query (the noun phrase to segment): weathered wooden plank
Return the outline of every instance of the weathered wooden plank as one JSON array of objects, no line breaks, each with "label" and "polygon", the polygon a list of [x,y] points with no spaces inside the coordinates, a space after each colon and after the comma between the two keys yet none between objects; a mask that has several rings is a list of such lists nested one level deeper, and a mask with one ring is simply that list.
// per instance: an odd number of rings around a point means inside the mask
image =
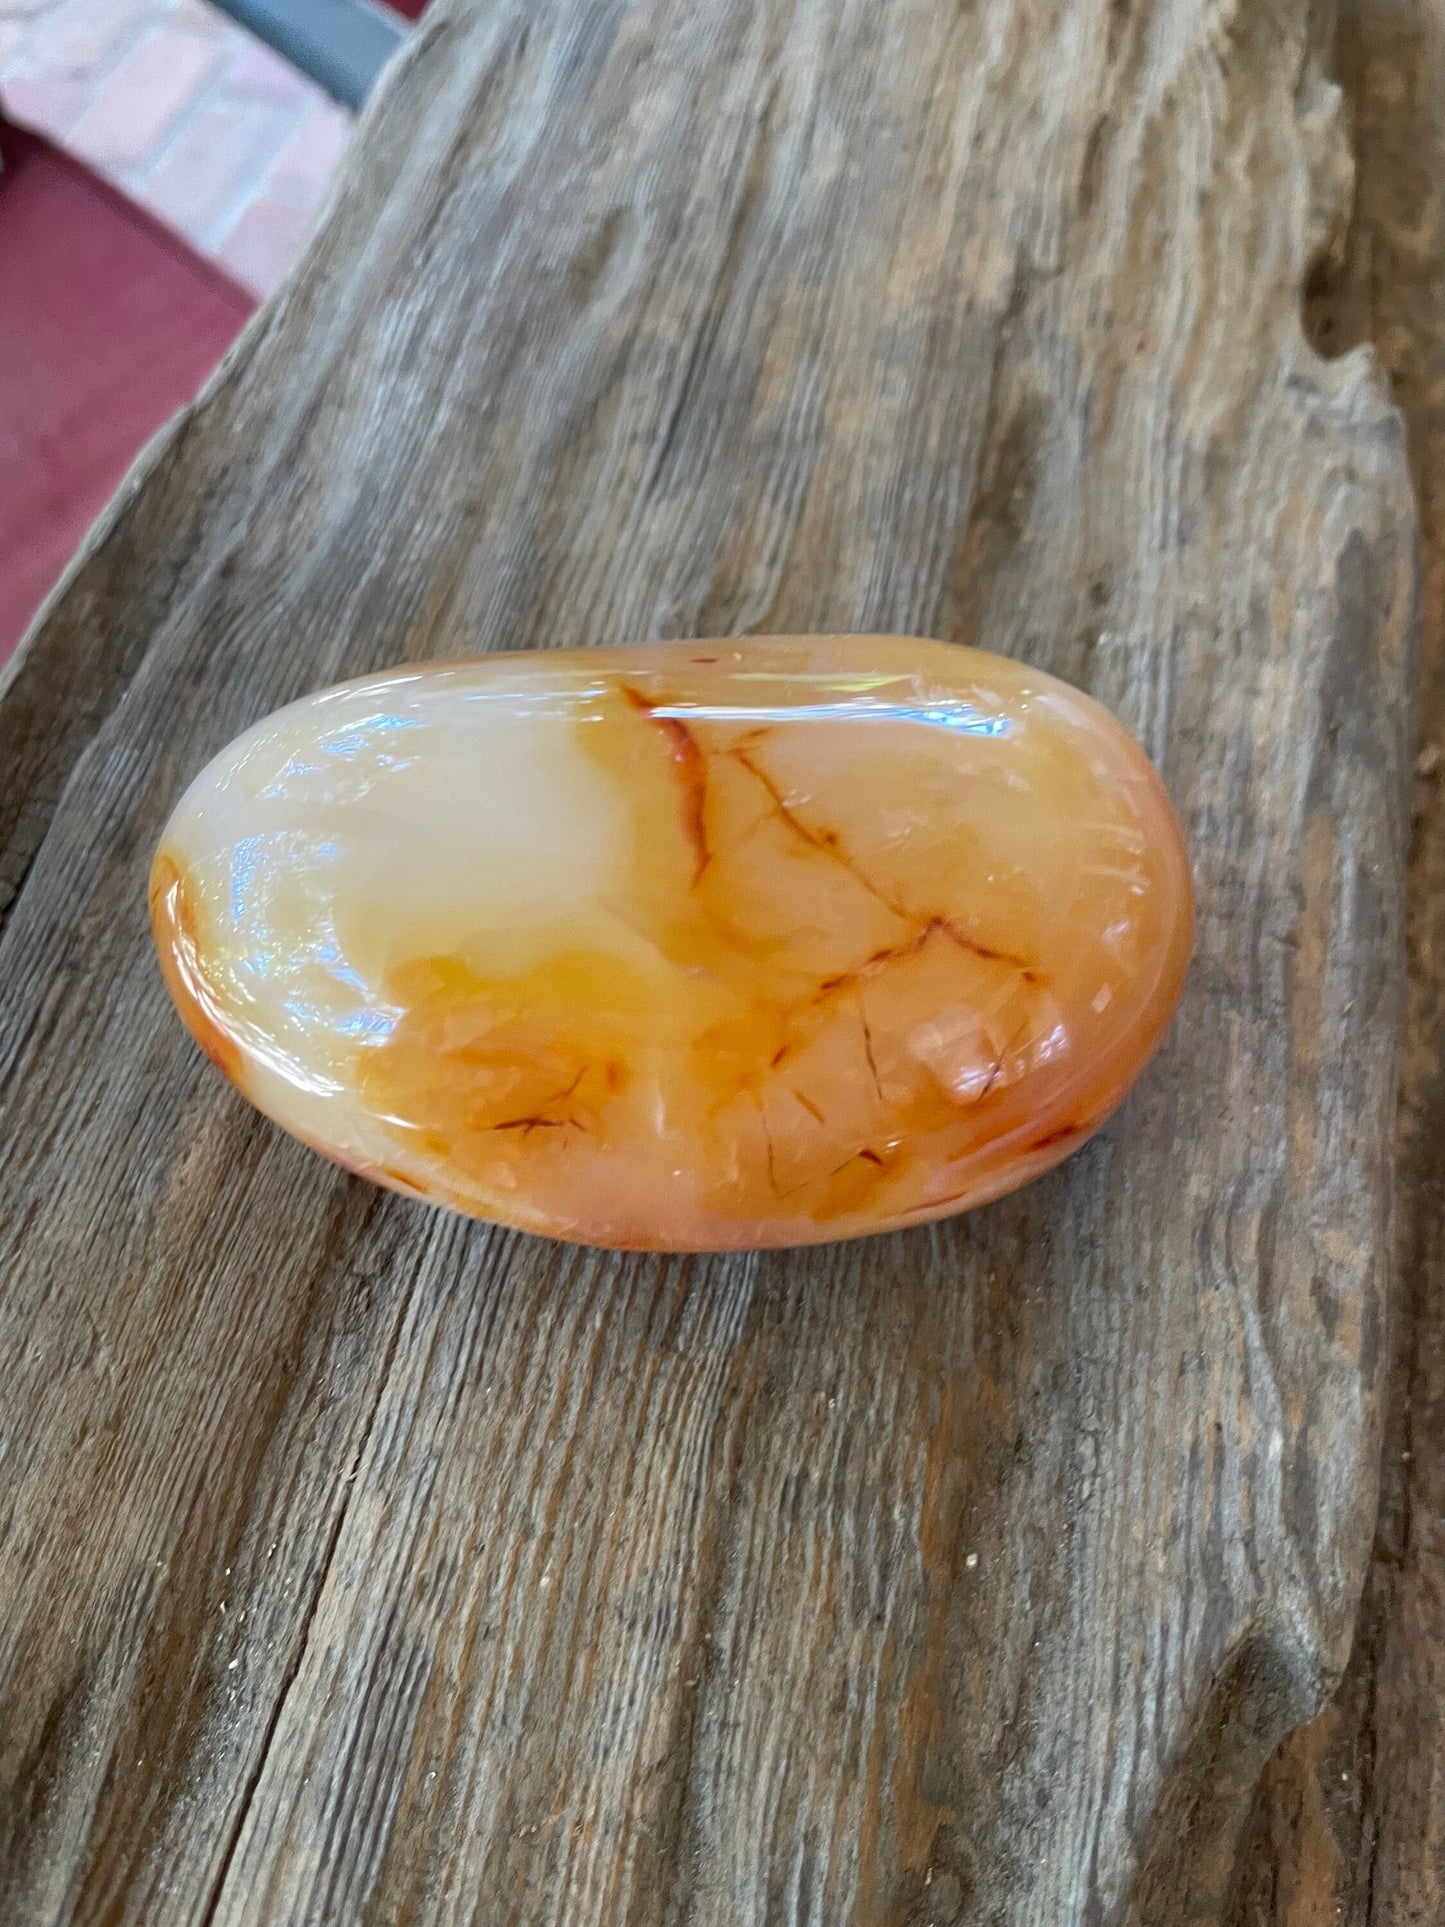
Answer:
[{"label": "weathered wooden plank", "polygon": [[1440,964],[1445,948],[1445,487],[1445,17],[1438,0],[1404,0],[1385,6],[1349,1],[1341,10],[1337,67],[1349,99],[1359,169],[1350,242],[1339,270],[1319,287],[1319,311],[1338,341],[1372,337],[1404,414],[1420,518],[1422,565],[1422,654],[1408,924],[1410,972],[1402,1057],[1399,1123],[1399,1289],[1388,1391],[1380,1516],[1355,1649],[1335,1704],[1272,1760],[1253,1813],[1231,1916],[1237,1926],[1403,1927],[1445,1918],[1445,1277],[1445,1007]]},{"label": "weathered wooden plank", "polygon": [[[368,117],[323,238],[52,608],[0,710],[0,824],[16,894],[0,942],[0,1382],[7,1386],[0,1582],[0,1897],[17,1920],[1182,1921],[1218,1902],[1255,1775],[1284,1729],[1314,1712],[1342,1666],[1370,1537],[1396,1017],[1413,534],[1399,429],[1362,358],[1324,363],[1301,338],[1298,289],[1340,213],[1343,139],[1304,8],[889,0],[503,1],[432,16]],[[1193,841],[1202,909],[1196,972],[1166,1052],[1107,1134],[1045,1184],[952,1226],[806,1253],[705,1261],[599,1257],[459,1224],[336,1175],[246,1112],[179,1036],[145,949],[140,887],[149,846],[182,779],[241,725],[306,687],[401,656],[762,628],[928,632],[1031,656],[1116,706],[1160,759]],[[115,666],[93,709],[67,728],[62,697],[91,656]]]}]

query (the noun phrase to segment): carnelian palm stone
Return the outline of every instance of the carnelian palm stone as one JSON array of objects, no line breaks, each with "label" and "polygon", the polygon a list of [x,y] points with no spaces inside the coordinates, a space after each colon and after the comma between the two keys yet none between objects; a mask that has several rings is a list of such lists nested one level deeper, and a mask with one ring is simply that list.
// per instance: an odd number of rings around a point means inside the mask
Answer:
[{"label": "carnelian palm stone", "polygon": [[1116,1107],[1157,1044],[1180,995],[1193,933],[1190,871],[1174,812],[1145,754],[1108,713],[1073,688],[1022,664],[931,640],[843,635],[503,655],[399,668],[298,701],[244,733],[195,780],[173,814],[151,872],[151,914],[163,972],[187,1026],[212,1059],[261,1111],[332,1159],[398,1190],[529,1231],[602,1246],[687,1250],[792,1245],[918,1224],[994,1199],[1063,1159]]}]

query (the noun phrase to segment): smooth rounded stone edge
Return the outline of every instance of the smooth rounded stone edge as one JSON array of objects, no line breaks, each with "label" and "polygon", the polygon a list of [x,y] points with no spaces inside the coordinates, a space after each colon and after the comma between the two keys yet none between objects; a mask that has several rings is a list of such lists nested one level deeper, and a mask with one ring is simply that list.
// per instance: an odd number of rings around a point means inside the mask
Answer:
[{"label": "smooth rounded stone edge", "polygon": [[190,1031],[220,1070],[269,1117],[325,1155],[391,1188],[533,1232],[604,1246],[685,1250],[794,1245],[915,1225],[987,1202],[1050,1169],[1098,1129],[1145,1067],[1181,995],[1192,937],[1192,893],[1183,837],[1159,777],[1123,726],[1083,693],[1023,664],[931,640],[853,635],[656,644],[409,665],[308,697],[253,726],[204,769],[178,802],[151,869],[151,918],[165,980]]}]

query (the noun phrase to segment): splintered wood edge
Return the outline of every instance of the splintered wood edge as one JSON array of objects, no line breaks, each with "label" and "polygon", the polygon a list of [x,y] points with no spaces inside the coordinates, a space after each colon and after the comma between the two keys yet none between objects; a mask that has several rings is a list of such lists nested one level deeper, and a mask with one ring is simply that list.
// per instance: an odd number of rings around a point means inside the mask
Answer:
[{"label": "splintered wood edge", "polygon": [[[199,401],[149,446],[37,621],[28,644],[0,687],[0,772],[0,838],[0,918],[12,903],[75,763],[106,716],[115,710],[148,647],[164,585],[126,612],[113,662],[108,656],[99,686],[82,707],[74,697],[83,676],[94,673],[95,633],[87,616],[104,609],[106,578],[114,558],[108,545],[133,537],[143,543],[148,488],[159,498],[188,428],[243,369],[296,290],[294,282],[253,321]],[[1331,190],[1321,195],[1318,248],[1325,247],[1338,222],[1340,133],[1337,114],[1328,117],[1332,132],[1315,158],[1316,179],[1327,176]],[[1326,1691],[1348,1645],[1350,1621],[1340,1618],[1323,1650],[1324,1674],[1311,1679],[1307,1693]],[[1362,1514],[1358,1534],[1361,1555],[1343,1562],[1362,1566],[1370,1529]],[[333,199],[332,212],[347,190],[351,161],[347,159]],[[448,24],[439,14],[421,31],[434,37]],[[1300,1717],[1297,1695],[1287,1694],[1289,1718]],[[174,539],[177,526],[165,510],[160,517]],[[322,232],[312,253],[324,254],[328,233]],[[1300,269],[1301,288],[1312,266],[1312,258]],[[1219,1837],[1222,1852],[1229,1837],[1227,1825]],[[380,100],[369,110],[368,123],[380,110]],[[398,82],[394,72],[381,97]],[[400,65],[417,57],[413,47]]]}]

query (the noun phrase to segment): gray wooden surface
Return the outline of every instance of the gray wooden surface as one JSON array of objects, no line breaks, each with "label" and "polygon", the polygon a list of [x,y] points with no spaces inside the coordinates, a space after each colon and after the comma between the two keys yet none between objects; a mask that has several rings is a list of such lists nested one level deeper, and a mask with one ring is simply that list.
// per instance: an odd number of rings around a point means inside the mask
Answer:
[{"label": "gray wooden surface", "polygon": [[[199,404],[127,487],[0,695],[0,1918],[17,1922],[1188,1922],[1217,1912],[1257,1772],[1282,1733],[1320,1707],[1344,1664],[1373,1525],[1400,952],[1415,537],[1400,425],[1364,356],[1323,361],[1301,335],[1300,287],[1342,226],[1349,164],[1315,18],[1299,3],[849,0],[491,0],[432,13],[371,107],[320,242]],[[687,1260],[593,1255],[462,1223],[345,1178],[253,1116],[183,1038],[146,949],[143,873],[178,787],[235,730],[301,690],[401,657],[761,628],[914,630],[1030,656],[1111,703],[1160,761],[1192,840],[1202,919],[1181,1021],[1147,1078],[1102,1138],[1034,1189],[952,1225],[807,1253]]]},{"label": "gray wooden surface", "polygon": [[1311,308],[1333,349],[1369,339],[1388,373],[1405,418],[1421,525],[1422,575],[1421,671],[1408,914],[1409,993],[1404,1031],[1398,1139],[1398,1292],[1386,1402],[1381,1508],[1354,1652],[1337,1699],[1319,1720],[1291,1739],[1268,1769],[1244,1847],[1230,1927],[1430,1927],[1445,1918],[1445,7],[1437,0],[1350,0],[1341,9],[1337,67],[1347,95],[1358,174],[1349,244],[1337,270],[1319,277]]}]

